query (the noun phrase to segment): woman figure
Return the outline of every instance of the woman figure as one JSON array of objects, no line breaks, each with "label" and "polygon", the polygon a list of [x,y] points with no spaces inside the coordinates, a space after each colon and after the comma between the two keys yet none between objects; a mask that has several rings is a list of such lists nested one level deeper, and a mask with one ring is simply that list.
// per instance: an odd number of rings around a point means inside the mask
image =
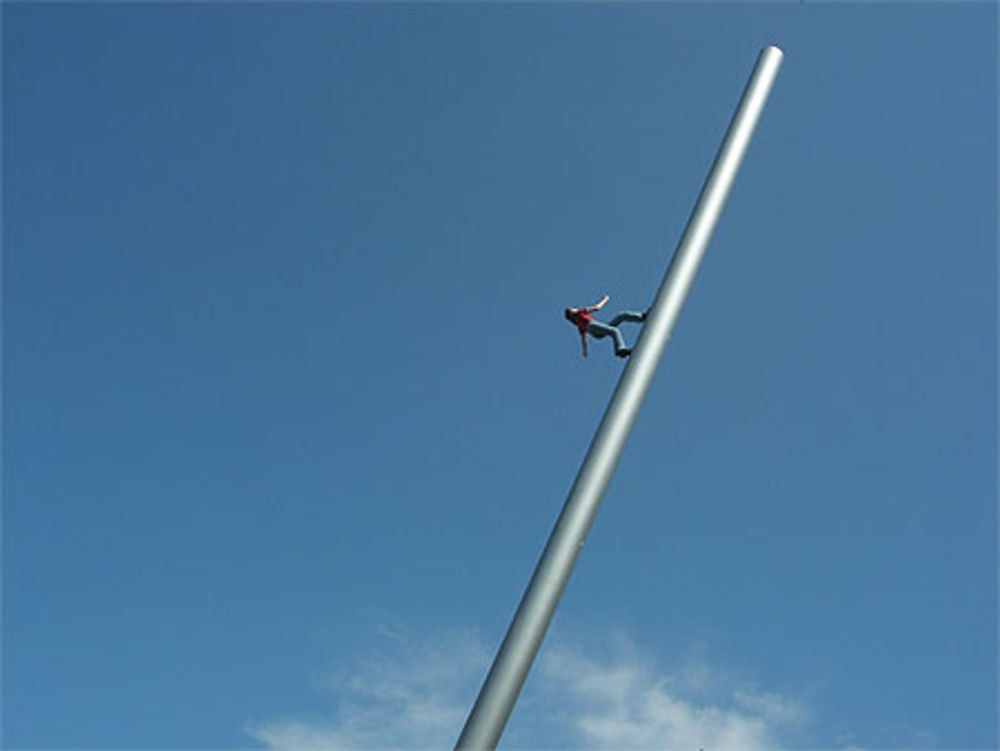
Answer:
[{"label": "woman figure", "polygon": [[565,318],[575,325],[581,336],[583,356],[587,357],[587,341],[586,337],[588,333],[595,338],[612,337],[616,355],[620,357],[628,357],[631,353],[631,349],[626,347],[623,336],[617,327],[621,322],[635,322],[640,323],[645,321],[647,314],[628,311],[621,312],[612,319],[608,325],[595,320],[591,314],[602,308],[609,300],[609,296],[605,295],[600,302],[590,307],[578,308],[567,307],[564,311]]}]

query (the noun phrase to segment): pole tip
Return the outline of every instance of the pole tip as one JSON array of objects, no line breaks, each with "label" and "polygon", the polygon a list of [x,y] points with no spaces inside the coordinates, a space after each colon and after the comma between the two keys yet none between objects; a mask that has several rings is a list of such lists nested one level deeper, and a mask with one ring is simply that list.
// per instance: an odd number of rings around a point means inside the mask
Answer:
[{"label": "pole tip", "polygon": [[763,48],[762,53],[763,54],[777,55],[780,59],[784,54],[780,47],[774,44],[770,44]]}]

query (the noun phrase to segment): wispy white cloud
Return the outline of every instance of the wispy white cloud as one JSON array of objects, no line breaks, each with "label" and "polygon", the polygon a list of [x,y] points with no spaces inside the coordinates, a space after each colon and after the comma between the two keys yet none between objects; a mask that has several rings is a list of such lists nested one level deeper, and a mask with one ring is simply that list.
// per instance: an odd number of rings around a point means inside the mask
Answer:
[{"label": "wispy white cloud", "polygon": [[[734,679],[701,659],[689,659],[680,667],[666,671],[625,636],[617,634],[601,640],[602,645],[554,640],[545,650],[515,714],[516,721],[504,744],[512,748],[647,749],[723,750],[768,749],[789,745],[786,736],[808,720],[802,704],[775,693],[761,692]],[[329,682],[336,702],[331,716],[317,720],[288,719],[257,723],[248,730],[252,737],[274,751],[342,751],[362,749],[447,749],[453,744],[491,657],[484,643],[470,632],[452,632],[416,642],[395,634],[386,650],[334,675]]]},{"label": "wispy white cloud", "polygon": [[683,667],[672,670],[660,669],[652,658],[639,652],[624,636],[616,638],[617,647],[603,657],[594,657],[579,646],[554,645],[540,666],[549,691],[561,697],[567,708],[560,718],[572,728],[581,748],[634,749],[725,749],[729,751],[778,748],[788,744],[783,735],[803,725],[808,715],[803,705],[774,693],[763,693],[737,683],[732,678],[702,661],[688,661]]},{"label": "wispy white cloud", "polygon": [[441,749],[449,747],[463,722],[470,694],[474,697],[477,684],[488,664],[489,656],[481,640],[468,631],[454,630],[416,641],[399,632],[381,628],[379,633],[385,638],[383,650],[360,659],[350,669],[334,671],[325,683],[335,698],[335,709],[330,717],[314,720],[284,719],[251,724],[248,731],[251,736],[275,751],[342,751],[364,749]]}]

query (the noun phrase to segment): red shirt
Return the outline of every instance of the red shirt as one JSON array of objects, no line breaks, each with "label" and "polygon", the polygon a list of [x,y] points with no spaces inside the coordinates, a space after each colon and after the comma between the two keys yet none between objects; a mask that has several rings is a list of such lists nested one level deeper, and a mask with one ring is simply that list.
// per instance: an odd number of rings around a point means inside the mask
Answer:
[{"label": "red shirt", "polygon": [[585,334],[587,332],[588,324],[595,319],[590,314],[590,309],[584,308],[585,309],[580,309],[571,315],[570,320],[574,323],[581,334]]}]

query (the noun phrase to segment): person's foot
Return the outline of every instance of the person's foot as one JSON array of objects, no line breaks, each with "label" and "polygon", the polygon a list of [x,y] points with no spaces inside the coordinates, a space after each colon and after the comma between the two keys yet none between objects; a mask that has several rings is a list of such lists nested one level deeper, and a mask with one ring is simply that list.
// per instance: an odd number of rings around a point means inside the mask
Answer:
[{"label": "person's foot", "polygon": [[646,311],[641,314],[640,322],[645,322],[648,316],[648,311]]},{"label": "person's foot", "polygon": [[625,349],[617,350],[616,355],[623,358],[628,357],[631,353],[631,349]]}]

